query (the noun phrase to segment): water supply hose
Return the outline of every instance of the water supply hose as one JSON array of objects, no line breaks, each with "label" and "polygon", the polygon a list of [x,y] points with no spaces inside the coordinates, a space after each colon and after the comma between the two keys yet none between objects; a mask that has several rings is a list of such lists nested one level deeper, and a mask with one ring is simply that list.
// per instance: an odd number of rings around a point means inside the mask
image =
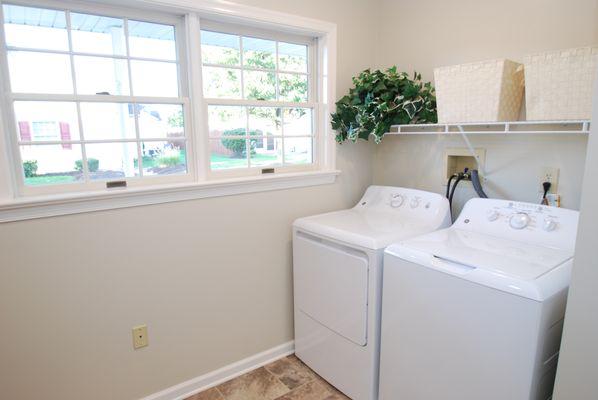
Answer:
[{"label": "water supply hose", "polygon": [[470,178],[475,191],[480,198],[488,198],[482,187],[480,182],[478,170],[476,169],[470,171]]}]

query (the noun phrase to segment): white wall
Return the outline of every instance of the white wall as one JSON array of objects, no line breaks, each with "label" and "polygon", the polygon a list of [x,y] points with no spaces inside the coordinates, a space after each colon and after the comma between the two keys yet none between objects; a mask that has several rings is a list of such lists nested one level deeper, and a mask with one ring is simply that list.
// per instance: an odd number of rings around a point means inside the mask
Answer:
[{"label": "white wall", "polygon": [[[166,388],[293,339],[291,261],[291,222],[298,217],[348,207],[356,202],[372,179],[370,144],[339,146],[338,167],[343,173],[334,185],[199,200],[11,223],[0,225],[0,397],[13,400],[41,398],[54,399],[134,399]],[[353,75],[371,65],[374,55],[373,39],[375,28],[368,1],[263,1],[245,3],[338,23],[338,94],[348,91]],[[132,350],[130,328],[141,323],[148,323],[150,347],[137,351]]]},{"label": "white wall", "polygon": [[[546,50],[568,48],[598,43],[596,32],[598,3],[594,0],[506,0],[502,1],[484,0],[382,0],[379,14],[381,31],[377,55],[377,66],[382,69],[395,64],[402,70],[422,72],[424,79],[431,80],[434,67],[489,59],[508,58],[520,62],[525,54]],[[575,209],[579,208],[581,184],[587,138],[580,136],[541,137],[533,135],[509,138],[470,136],[473,146],[486,149],[487,176],[488,181],[485,185],[488,195],[525,201],[537,201],[541,184],[540,175],[543,166],[560,168],[559,190],[563,206]],[[405,185],[438,192],[445,191],[443,172],[445,147],[466,147],[459,137],[431,137],[387,137],[376,149],[374,160],[374,182],[378,184]],[[475,195],[468,183],[456,192],[456,213],[468,198]]]},{"label": "white wall", "polygon": [[[598,369],[598,291],[596,287],[598,282],[598,262],[596,256],[596,245],[598,241],[598,210],[595,205],[598,194],[598,138],[598,126],[594,126],[588,144],[587,162],[585,168],[584,185],[581,203],[580,220],[571,287],[570,287],[565,324],[554,395],[554,400],[586,400],[598,398],[598,381],[595,376]],[[596,85],[594,100],[594,119],[598,118],[598,85]]]}]

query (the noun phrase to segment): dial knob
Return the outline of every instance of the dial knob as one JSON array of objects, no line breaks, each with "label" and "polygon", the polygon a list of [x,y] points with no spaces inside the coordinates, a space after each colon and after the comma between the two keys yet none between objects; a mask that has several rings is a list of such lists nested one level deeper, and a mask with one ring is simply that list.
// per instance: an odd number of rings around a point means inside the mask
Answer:
[{"label": "dial knob", "polygon": [[521,212],[516,213],[512,214],[509,220],[510,226],[515,229],[523,229],[528,226],[529,222],[530,224],[531,219],[528,214]]},{"label": "dial knob", "polygon": [[546,231],[551,231],[555,230],[557,226],[557,222],[553,219],[549,217],[548,217],[544,219],[543,225],[543,229]]},{"label": "dial knob", "polygon": [[391,194],[391,199],[390,203],[391,207],[396,208],[400,207],[403,203],[404,202],[404,198],[402,195],[398,194],[393,194],[392,196]]},{"label": "dial knob", "polygon": [[495,221],[499,218],[500,214],[495,210],[489,210],[487,213],[487,217],[488,221]]},{"label": "dial knob", "polygon": [[420,202],[420,198],[416,197],[411,200],[410,205],[411,208],[417,208],[419,206]]}]

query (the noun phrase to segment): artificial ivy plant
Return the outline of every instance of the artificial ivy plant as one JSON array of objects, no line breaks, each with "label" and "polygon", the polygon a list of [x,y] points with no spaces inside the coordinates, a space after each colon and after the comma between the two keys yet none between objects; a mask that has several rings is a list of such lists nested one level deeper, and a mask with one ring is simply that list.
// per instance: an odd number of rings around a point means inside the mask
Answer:
[{"label": "artificial ivy plant", "polygon": [[341,143],[348,139],[354,141],[360,138],[366,140],[373,134],[376,143],[380,143],[384,134],[389,131],[391,125],[402,124],[437,123],[436,99],[434,88],[430,82],[422,83],[421,75],[416,72],[411,79],[406,72],[398,72],[395,65],[384,72],[377,70],[372,72],[368,69],[353,78],[354,87],[350,89],[349,94],[341,98],[336,104],[336,112],[331,115],[332,128],[337,131],[336,142]]}]

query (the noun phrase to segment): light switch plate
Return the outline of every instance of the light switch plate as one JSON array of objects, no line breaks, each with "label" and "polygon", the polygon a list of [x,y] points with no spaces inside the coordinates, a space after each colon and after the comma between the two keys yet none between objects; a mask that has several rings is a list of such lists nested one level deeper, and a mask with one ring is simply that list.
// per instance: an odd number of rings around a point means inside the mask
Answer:
[{"label": "light switch plate", "polygon": [[133,345],[134,349],[137,349],[148,346],[148,335],[147,326],[145,325],[141,325],[133,328],[132,331],[133,341]]}]

